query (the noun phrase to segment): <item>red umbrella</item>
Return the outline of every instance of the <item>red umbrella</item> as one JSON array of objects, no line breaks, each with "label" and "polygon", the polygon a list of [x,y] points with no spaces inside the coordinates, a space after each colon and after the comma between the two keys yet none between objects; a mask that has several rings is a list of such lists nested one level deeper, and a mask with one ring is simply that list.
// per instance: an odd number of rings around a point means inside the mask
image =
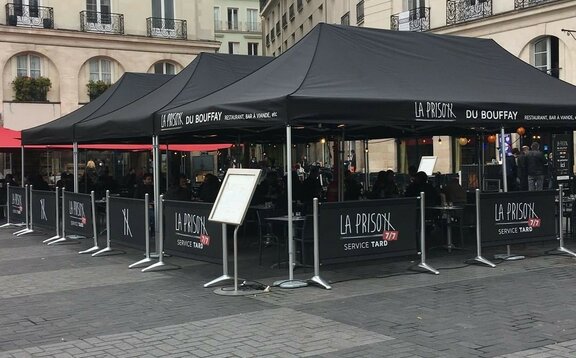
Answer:
[{"label": "red umbrella", "polygon": [[[96,150],[112,150],[135,151],[143,151],[152,150],[152,144],[80,144],[79,149]],[[160,150],[185,151],[215,151],[215,150],[228,148],[232,146],[231,144],[180,144],[176,145],[161,145]],[[20,131],[11,130],[9,129],[0,127],[0,148],[21,148],[21,138]],[[29,145],[24,148],[37,149],[71,149],[73,145]]]}]

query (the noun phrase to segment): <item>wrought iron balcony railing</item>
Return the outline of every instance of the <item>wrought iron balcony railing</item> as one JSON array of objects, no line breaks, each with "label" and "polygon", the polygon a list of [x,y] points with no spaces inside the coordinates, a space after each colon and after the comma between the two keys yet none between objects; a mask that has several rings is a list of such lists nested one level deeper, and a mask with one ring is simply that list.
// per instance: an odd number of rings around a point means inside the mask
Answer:
[{"label": "wrought iron balcony railing", "polygon": [[257,33],[261,32],[261,22],[237,22],[233,23],[226,21],[214,21],[214,27],[215,31],[222,32],[252,32]]},{"label": "wrought iron balcony railing", "polygon": [[14,26],[32,27],[41,28],[46,28],[50,29],[54,28],[54,12],[52,7],[48,7],[29,5],[10,3],[6,4],[6,13],[7,25]]},{"label": "wrought iron balcony railing", "polygon": [[515,0],[514,3],[515,9],[527,8],[528,7],[535,6],[540,4],[554,2],[559,0]]},{"label": "wrought iron balcony railing", "polygon": [[80,21],[81,31],[88,32],[106,33],[115,34],[124,34],[124,18],[123,14],[109,13],[86,11],[80,11]]},{"label": "wrought iron balcony railing", "polygon": [[487,17],[492,15],[492,0],[447,0],[447,17],[446,21],[447,25],[456,24],[481,18]]},{"label": "wrought iron balcony railing", "polygon": [[147,33],[149,37],[163,38],[180,39],[187,39],[187,24],[186,20],[163,18],[150,17],[146,19],[147,23]]},{"label": "wrought iron balcony railing", "polygon": [[414,31],[426,31],[430,29],[430,7],[420,7],[402,13],[396,14],[391,16],[391,30]]}]

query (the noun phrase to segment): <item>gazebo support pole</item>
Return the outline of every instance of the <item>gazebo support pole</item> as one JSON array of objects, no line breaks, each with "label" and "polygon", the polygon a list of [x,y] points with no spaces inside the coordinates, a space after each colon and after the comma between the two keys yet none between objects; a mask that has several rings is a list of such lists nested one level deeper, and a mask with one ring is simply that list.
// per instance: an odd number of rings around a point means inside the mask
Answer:
[{"label": "gazebo support pole", "polygon": [[502,170],[503,188],[504,192],[508,192],[507,175],[506,151],[505,144],[505,131],[503,126],[501,127],[500,140],[500,144],[502,163]]},{"label": "gazebo support pole", "polygon": [[288,235],[287,239],[288,245],[288,251],[289,279],[286,281],[280,281],[278,285],[282,288],[298,288],[307,286],[306,282],[298,280],[294,280],[294,268],[295,264],[294,253],[294,246],[293,237],[294,233],[293,222],[293,212],[292,191],[293,185],[292,181],[291,168],[292,156],[291,154],[292,142],[291,125],[286,125],[286,161],[285,166],[287,174],[287,197]]},{"label": "gazebo support pole", "polygon": [[78,175],[79,177],[78,168],[78,144],[77,142],[73,142],[73,181],[74,179],[73,186],[74,192],[77,193],[79,192],[79,186]]},{"label": "gazebo support pole", "polygon": [[[502,187],[504,192],[508,192],[507,178],[506,175],[507,168],[506,163],[505,136],[505,131],[502,125],[500,135],[500,150],[502,161],[502,171],[503,185]],[[507,245],[507,250],[506,254],[497,254],[494,256],[496,259],[509,260],[520,260],[525,258],[525,256],[512,254],[510,245]],[[476,225],[480,225],[479,221]]]},{"label": "gazebo support pole", "polygon": [[24,187],[25,185],[25,166],[24,161],[25,159],[24,146],[21,146],[21,187]]},{"label": "gazebo support pole", "polygon": [[370,181],[369,172],[370,174],[369,165],[369,153],[368,140],[363,140],[364,146],[364,157],[365,179],[365,183],[364,190],[366,195],[369,192],[370,188]]},{"label": "gazebo support pole", "polygon": [[156,134],[152,139],[153,154],[152,152],[153,159],[152,161],[153,169],[153,178],[154,196],[153,200],[154,204],[154,225],[156,253],[161,254],[158,252],[159,244],[159,237],[158,233],[160,232],[161,228],[159,228],[159,211],[157,208],[159,204],[160,188],[160,183],[159,162],[160,158],[159,139],[157,135]]}]

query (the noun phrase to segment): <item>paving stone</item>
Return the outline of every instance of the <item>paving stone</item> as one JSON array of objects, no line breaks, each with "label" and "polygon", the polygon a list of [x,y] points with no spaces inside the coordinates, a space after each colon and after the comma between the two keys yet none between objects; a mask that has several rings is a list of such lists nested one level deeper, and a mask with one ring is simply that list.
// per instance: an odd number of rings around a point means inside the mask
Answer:
[{"label": "paving stone", "polygon": [[[536,256],[547,249],[541,245],[530,245],[523,248],[532,257],[522,261],[501,263],[494,269],[474,265],[441,272],[440,276],[405,272],[412,262],[395,260],[322,267],[321,276],[332,281],[333,289],[329,291],[314,287],[295,290],[272,289],[271,293],[239,297],[218,296],[201,285],[222,273],[219,265],[173,257],[168,259],[182,266],[182,270],[144,274],[138,270],[128,270],[127,265],[138,260],[141,254],[130,250],[124,255],[96,258],[77,254],[80,245],[49,247],[40,243],[41,239],[30,237],[14,240],[9,232],[0,230],[0,340],[0,357],[197,357],[440,357],[444,358],[479,357],[576,357],[576,310],[571,299],[576,293],[576,272],[573,259],[560,256]],[[239,260],[240,272],[267,284],[284,277],[285,272],[257,266],[257,253],[249,254]],[[429,263],[438,268],[461,266],[467,255],[431,253]],[[312,272],[297,270],[297,276],[310,277]]]}]

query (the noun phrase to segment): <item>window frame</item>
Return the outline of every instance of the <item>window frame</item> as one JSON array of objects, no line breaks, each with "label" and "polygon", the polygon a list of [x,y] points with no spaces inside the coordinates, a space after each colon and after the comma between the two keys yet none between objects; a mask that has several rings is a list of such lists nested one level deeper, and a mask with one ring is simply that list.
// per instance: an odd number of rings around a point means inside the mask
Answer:
[{"label": "window frame", "polygon": [[[102,81],[108,84],[112,84],[114,76],[114,64],[111,59],[103,58],[93,58],[88,61],[88,76],[89,80],[96,81]],[[103,71],[103,63],[105,62],[109,63],[109,73]],[[92,65],[96,60],[98,67],[97,72],[92,72]],[[105,75],[109,75],[109,80],[105,79]],[[97,74],[97,78],[93,77],[93,74]]]},{"label": "window frame", "polygon": [[[43,76],[43,64],[42,57],[37,55],[28,53],[29,54],[25,54],[17,55],[15,60],[16,62],[16,77],[24,77],[37,78]],[[38,69],[32,69],[32,58],[38,59]],[[19,59],[24,58],[25,56],[25,67],[19,67],[20,63]],[[35,76],[31,71],[37,71],[39,75]],[[25,71],[25,75],[20,73],[21,69]]]},{"label": "window frame", "polygon": [[258,56],[258,47],[259,43],[257,42],[248,42],[247,45],[247,54],[250,55],[254,56]]},{"label": "window frame", "polygon": [[[227,29],[235,31],[239,30],[239,8],[235,7],[227,7]],[[231,16],[232,14],[232,18],[231,20]]]}]

